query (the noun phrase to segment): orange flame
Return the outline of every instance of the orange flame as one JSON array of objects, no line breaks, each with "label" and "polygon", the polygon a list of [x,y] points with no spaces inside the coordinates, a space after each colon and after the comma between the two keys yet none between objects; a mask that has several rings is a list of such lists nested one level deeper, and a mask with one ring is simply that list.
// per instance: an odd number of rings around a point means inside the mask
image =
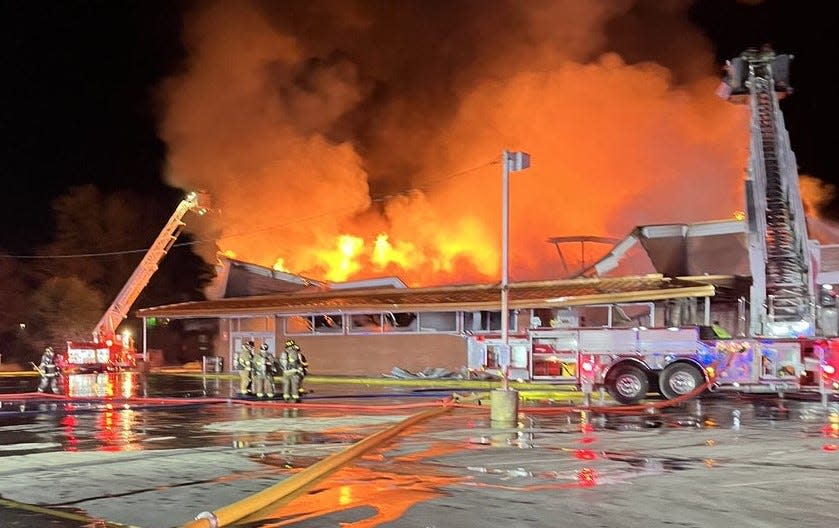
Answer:
[{"label": "orange flame", "polygon": [[[291,29],[282,30],[254,4],[217,2],[198,10],[188,22],[189,69],[163,86],[167,105],[162,134],[170,149],[169,170],[180,187],[208,189],[222,214],[216,214],[211,236],[246,260],[266,266],[280,262],[289,272],[334,281],[395,274],[411,285],[498,281],[501,265],[501,149],[530,152],[533,166],[510,177],[510,280],[557,278],[562,268],[554,247],[544,241],[551,236],[594,235],[621,238],[640,224],[716,220],[742,208],[742,170],[748,158],[748,109],[728,104],[713,93],[720,80],[709,59],[689,83],[676,84],[669,69],[653,63],[626,63],[618,54],[596,48],[614,8],[573,2],[546,8],[522,8],[526,45],[510,46],[502,57],[476,57],[474,69],[459,69],[444,116],[428,116],[411,105],[418,99],[439,101],[439,93],[417,86],[376,109],[374,130],[361,142],[354,131],[339,132],[370,104],[367,75],[377,79],[376,68],[395,61],[378,57],[390,46],[379,46],[357,62],[322,63],[323,53]],[[351,26],[365,27],[373,13],[353,14]],[[711,55],[703,48],[691,54],[691,64]],[[296,84],[296,72],[312,73],[306,83]],[[346,42],[335,42],[323,49],[345,49]],[[516,65],[498,71],[493,64]],[[562,32],[564,43],[552,40]]]},{"label": "orange flame", "polygon": [[285,265],[285,259],[281,257],[279,258],[277,258],[277,259],[272,267],[273,270],[284,272],[289,272],[288,268]]}]

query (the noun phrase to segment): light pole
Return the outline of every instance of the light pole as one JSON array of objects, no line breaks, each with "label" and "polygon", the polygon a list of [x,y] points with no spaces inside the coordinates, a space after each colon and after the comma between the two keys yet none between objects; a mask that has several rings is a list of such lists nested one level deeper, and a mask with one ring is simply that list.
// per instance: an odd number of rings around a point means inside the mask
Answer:
[{"label": "light pole", "polygon": [[511,410],[513,420],[517,412],[517,394],[513,395],[514,399],[509,395],[509,373],[511,358],[511,352],[509,344],[509,294],[509,249],[509,172],[518,172],[530,167],[530,154],[523,152],[512,152],[505,150],[502,153],[502,241],[501,314],[502,336],[502,361],[506,360],[506,364],[500,364],[502,377],[502,383],[501,390],[506,394],[498,395],[505,402],[493,406],[493,415],[504,416],[504,421]]}]

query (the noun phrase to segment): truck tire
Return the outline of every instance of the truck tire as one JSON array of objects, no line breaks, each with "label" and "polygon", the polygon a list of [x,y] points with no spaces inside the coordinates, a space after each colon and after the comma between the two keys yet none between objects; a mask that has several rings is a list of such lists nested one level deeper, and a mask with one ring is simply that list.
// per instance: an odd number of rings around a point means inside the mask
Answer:
[{"label": "truck tire", "polygon": [[673,399],[693,391],[705,382],[703,374],[696,366],[685,363],[674,363],[665,368],[661,374],[659,381],[660,393],[667,399]]},{"label": "truck tire", "polygon": [[649,382],[646,373],[641,369],[631,365],[626,364],[616,366],[608,375],[606,383],[607,390],[612,398],[622,404],[630,404],[638,402],[645,397],[649,387]]}]

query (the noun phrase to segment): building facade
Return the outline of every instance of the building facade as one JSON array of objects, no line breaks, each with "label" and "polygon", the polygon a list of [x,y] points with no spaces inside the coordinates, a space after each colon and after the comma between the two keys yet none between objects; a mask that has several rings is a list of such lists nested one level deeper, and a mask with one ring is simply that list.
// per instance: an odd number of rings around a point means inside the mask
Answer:
[{"label": "building facade", "polygon": [[[214,319],[218,325],[218,336],[213,345],[214,354],[223,358],[227,369],[233,364],[233,357],[243,341],[267,342],[274,351],[288,339],[294,339],[307,355],[311,373],[325,375],[378,376],[397,367],[411,371],[420,371],[427,368],[464,369],[468,363],[470,337],[499,335],[502,328],[500,290],[498,285],[478,285],[425,288],[404,288],[394,284],[384,287],[369,283],[360,288],[317,288],[268,295],[218,299],[140,309],[136,315],[144,319]],[[522,335],[527,329],[590,327],[655,327],[706,324],[722,319],[733,329],[731,304],[712,306],[711,300],[726,277],[667,278],[659,274],[617,278],[582,278],[573,280],[512,283],[509,292],[509,331],[511,336]],[[525,363],[523,370],[532,378],[533,358],[518,358]]]}]

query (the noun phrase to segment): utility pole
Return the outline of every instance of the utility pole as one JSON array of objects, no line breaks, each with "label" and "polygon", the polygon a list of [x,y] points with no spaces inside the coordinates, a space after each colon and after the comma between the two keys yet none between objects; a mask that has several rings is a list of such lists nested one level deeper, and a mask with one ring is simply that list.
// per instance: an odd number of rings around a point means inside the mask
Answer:
[{"label": "utility pole", "polygon": [[512,152],[506,150],[502,151],[502,217],[501,308],[502,350],[500,363],[502,380],[501,393],[495,397],[495,391],[491,396],[493,420],[509,422],[511,413],[513,422],[517,413],[518,399],[518,392],[509,390],[509,374],[511,358],[511,351],[509,343],[509,181],[509,172],[516,172],[524,170],[530,167],[530,154],[523,152]]}]

